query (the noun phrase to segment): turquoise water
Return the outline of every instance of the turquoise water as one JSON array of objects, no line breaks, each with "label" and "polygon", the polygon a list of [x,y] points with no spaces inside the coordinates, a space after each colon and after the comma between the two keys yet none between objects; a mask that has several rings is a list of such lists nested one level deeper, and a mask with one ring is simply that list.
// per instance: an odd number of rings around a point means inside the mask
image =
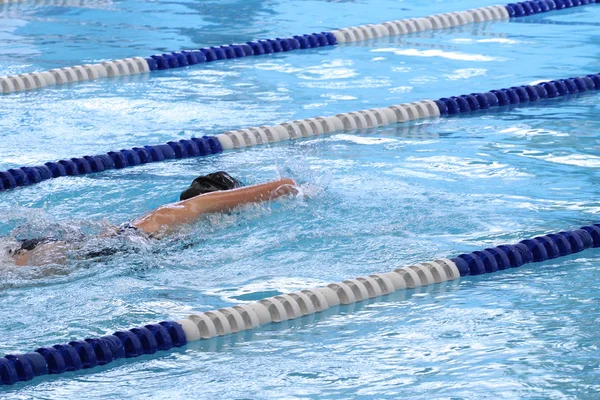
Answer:
[{"label": "turquoise water", "polygon": [[[300,182],[304,196],[246,208],[228,215],[210,215],[166,240],[156,242],[90,239],[89,249],[109,244],[122,246],[126,251],[103,260],[80,260],[75,252],[67,265],[44,268],[17,268],[1,260],[0,354],[18,352],[226,306],[513,241],[598,221],[599,113],[597,93],[564,100],[541,102],[534,106],[378,129],[365,134],[352,132],[201,158],[154,164],[82,177],[62,178],[0,194],[0,232],[5,239],[55,233],[66,237],[99,232],[107,225],[124,222],[172,200],[198,175],[223,169],[251,184],[288,175]],[[0,396],[15,398],[144,398],[151,395],[185,398],[511,398],[594,399],[599,389],[598,250],[588,250],[570,257],[394,295],[226,338],[193,343],[183,348],[76,373],[46,377],[0,389]],[[250,58],[125,79],[109,79],[0,97],[0,169],[241,128],[290,120],[600,72],[597,48],[600,6],[594,5],[508,21],[336,47]],[[307,32],[491,5],[488,1],[399,2],[374,0],[353,2],[284,1],[170,2],[90,2],[84,7],[42,7],[33,2],[2,7],[0,73],[19,73],[100,60]]]}]

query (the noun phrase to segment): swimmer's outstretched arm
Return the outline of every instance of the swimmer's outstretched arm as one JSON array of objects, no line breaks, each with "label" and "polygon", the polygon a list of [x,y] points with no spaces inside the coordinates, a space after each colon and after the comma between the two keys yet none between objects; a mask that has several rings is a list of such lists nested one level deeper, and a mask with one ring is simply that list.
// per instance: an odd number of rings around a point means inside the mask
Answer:
[{"label": "swimmer's outstretched arm", "polygon": [[149,234],[171,229],[178,225],[190,223],[194,221],[201,215],[206,213],[227,212],[238,206],[250,203],[254,203],[276,198],[291,193],[296,193],[295,183],[291,178],[282,179],[262,184],[200,195],[186,200],[162,206],[133,222],[135,227]]}]

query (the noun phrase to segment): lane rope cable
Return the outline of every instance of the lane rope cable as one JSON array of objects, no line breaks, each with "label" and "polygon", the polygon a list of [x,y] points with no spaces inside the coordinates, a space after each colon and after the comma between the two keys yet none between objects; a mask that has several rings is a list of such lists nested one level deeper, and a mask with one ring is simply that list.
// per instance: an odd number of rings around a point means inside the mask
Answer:
[{"label": "lane rope cable", "polygon": [[468,24],[488,21],[503,20],[596,3],[600,0],[536,0],[516,3],[478,8],[460,12],[453,12],[428,16],[421,18],[413,18],[384,22],[380,24],[369,24],[310,34],[296,35],[290,38],[280,38],[252,41],[245,43],[206,47],[195,50],[187,50],[153,55],[149,57],[135,57],[53,69],[52,70],[4,76],[0,76],[0,93],[10,93],[38,89],[44,87],[93,80],[101,78],[140,74],[189,66],[214,61],[321,47],[366,40],[387,36],[395,36],[418,32],[450,28]]},{"label": "lane rope cable", "polygon": [[389,107],[369,109],[337,114],[333,116],[302,119],[271,126],[263,126],[230,131],[214,136],[206,136],[169,142],[161,145],[149,145],[109,152],[104,154],[70,158],[37,166],[27,166],[0,171],[0,192],[41,182],[46,180],[63,176],[83,175],[172,159],[205,156],[231,150],[346,131],[366,132],[370,129],[422,119],[428,119],[451,115],[464,114],[511,105],[521,104],[528,105],[544,99],[558,98],[600,89],[600,74],[591,74],[586,76],[562,79],[489,91],[395,105]]},{"label": "lane rope cable", "polygon": [[330,284],[326,286],[273,296],[248,304],[242,304],[191,315],[178,321],[165,321],[116,332],[110,335],[39,348],[34,351],[22,354],[10,354],[0,359],[0,383],[6,385],[31,380],[37,376],[75,371],[108,364],[120,358],[131,358],[184,346],[189,342],[214,338],[254,329],[267,324],[296,319],[341,305],[346,305],[384,296],[400,290],[412,289],[458,279],[465,276],[485,274],[519,267],[532,262],[537,263],[577,253],[589,248],[600,248],[600,223],[578,229],[539,236],[510,245],[502,245],[459,255],[451,259],[442,259],[398,268],[390,272],[373,274]]}]

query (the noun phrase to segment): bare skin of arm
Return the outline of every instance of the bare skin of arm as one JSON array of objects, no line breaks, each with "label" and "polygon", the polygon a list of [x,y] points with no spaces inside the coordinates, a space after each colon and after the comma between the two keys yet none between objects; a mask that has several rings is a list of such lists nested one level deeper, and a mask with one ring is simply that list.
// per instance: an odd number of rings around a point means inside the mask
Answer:
[{"label": "bare skin of arm", "polygon": [[291,193],[296,193],[295,182],[291,179],[286,178],[257,185],[201,195],[182,201],[162,206],[157,209],[134,221],[133,225],[146,233],[151,234],[161,231],[168,231],[179,225],[191,223],[203,214],[229,211],[236,207],[246,204],[260,202],[276,198]]},{"label": "bare skin of arm", "polygon": [[[207,213],[226,212],[245,204],[261,202],[279,197],[287,194],[296,193],[295,182],[291,179],[285,178],[279,180],[252,186],[200,195],[183,201],[162,206],[133,222],[134,226],[148,234],[171,230],[177,226],[193,222],[201,215]],[[41,245],[31,251],[23,251],[13,257],[17,266],[31,265],[43,265],[53,263],[65,263],[68,243],[62,242],[53,242]]]}]

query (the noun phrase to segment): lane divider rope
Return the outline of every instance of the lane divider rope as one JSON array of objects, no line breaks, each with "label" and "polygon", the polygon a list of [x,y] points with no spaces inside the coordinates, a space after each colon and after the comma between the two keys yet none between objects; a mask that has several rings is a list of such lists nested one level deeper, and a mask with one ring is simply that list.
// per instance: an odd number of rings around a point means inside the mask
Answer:
[{"label": "lane divider rope", "polygon": [[55,69],[47,71],[27,73],[0,77],[0,93],[11,93],[76,82],[93,80],[99,78],[148,73],[154,71],[185,67],[207,62],[251,56],[336,45],[336,44],[366,40],[387,36],[394,36],[423,31],[450,28],[472,23],[508,19],[579,6],[594,4],[600,0],[534,0],[500,6],[491,6],[418,18],[390,21],[379,24],[370,24],[311,34],[297,35],[290,38],[280,38],[252,41],[246,43],[207,47],[199,49],[159,54],[148,57],[135,57]]},{"label": "lane divider rope", "polygon": [[0,191],[33,184],[57,177],[83,175],[106,171],[112,169],[118,169],[172,159],[205,156],[219,153],[223,151],[220,142],[214,137],[208,135],[201,138],[192,138],[188,140],[171,141],[165,144],[137,147],[110,152],[103,154],[66,159],[55,162],[48,162],[43,165],[10,169],[6,171],[0,171]]},{"label": "lane divider rope", "polygon": [[304,138],[344,131],[355,131],[364,132],[370,129],[393,124],[457,114],[464,114],[497,107],[519,104],[529,104],[544,99],[561,97],[600,89],[600,74],[591,74],[586,76],[555,80],[532,85],[519,86],[490,91],[394,105],[389,107],[369,109],[346,113],[341,113],[334,116],[310,118],[288,122],[273,126],[263,126],[226,132],[215,136],[205,136],[188,140],[172,141],[162,145],[138,147],[117,151],[112,151],[102,155],[80,157],[51,162],[41,166],[13,168],[6,171],[0,171],[0,191],[33,184],[49,179],[69,175],[82,175],[99,172],[114,168],[121,168],[170,159],[202,156],[219,153],[223,151]]},{"label": "lane divider rope", "polygon": [[38,376],[92,368],[98,365],[104,365],[121,358],[130,358],[183,346],[190,342],[227,335],[269,324],[295,319],[340,305],[345,305],[381,297],[397,291],[432,285],[471,275],[478,275],[519,267],[525,264],[544,261],[577,253],[589,248],[600,248],[600,223],[571,231],[566,231],[534,237],[512,245],[502,245],[459,255],[451,259],[442,259],[399,268],[391,272],[373,274],[330,284],[326,286],[273,296],[254,302],[191,315],[181,320],[160,322],[117,332],[97,338],[89,338],[42,348],[23,354],[13,354],[0,358],[0,384],[9,385],[21,381],[28,381]]}]

